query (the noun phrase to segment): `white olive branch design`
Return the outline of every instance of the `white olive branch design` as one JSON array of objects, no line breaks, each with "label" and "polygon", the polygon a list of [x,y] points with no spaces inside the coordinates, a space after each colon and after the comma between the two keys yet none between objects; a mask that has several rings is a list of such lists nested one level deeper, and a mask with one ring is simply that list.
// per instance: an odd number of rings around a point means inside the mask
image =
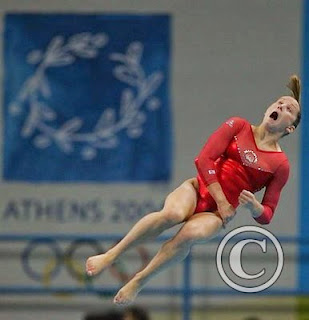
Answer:
[{"label": "white olive branch design", "polygon": [[160,100],[152,95],[163,81],[163,73],[158,71],[147,76],[141,65],[143,46],[140,42],[132,42],[125,53],[112,53],[109,58],[117,63],[113,70],[113,75],[120,81],[125,83],[129,86],[120,93],[120,106],[118,115],[113,108],[105,108],[91,132],[79,132],[83,125],[83,120],[77,116],[68,120],[59,127],[54,127],[49,123],[57,118],[57,114],[47,102],[52,94],[46,73],[47,69],[53,67],[61,67],[72,64],[79,58],[92,59],[98,55],[98,50],[108,44],[108,37],[104,33],[92,35],[91,33],[81,33],[71,36],[66,43],[62,36],[56,36],[49,43],[45,53],[35,49],[27,56],[27,62],[38,66],[33,74],[25,81],[16,99],[9,106],[10,113],[15,116],[19,116],[26,101],[29,105],[29,111],[21,131],[21,137],[28,138],[36,132],[40,132],[33,139],[34,146],[43,149],[48,147],[54,142],[62,152],[69,154],[73,152],[75,143],[83,143],[81,155],[84,160],[93,160],[97,155],[97,149],[116,148],[119,142],[118,133],[125,129],[129,138],[139,138],[143,132],[143,124],[146,120],[146,115],[142,108],[145,104],[148,110],[153,111],[160,107]]}]

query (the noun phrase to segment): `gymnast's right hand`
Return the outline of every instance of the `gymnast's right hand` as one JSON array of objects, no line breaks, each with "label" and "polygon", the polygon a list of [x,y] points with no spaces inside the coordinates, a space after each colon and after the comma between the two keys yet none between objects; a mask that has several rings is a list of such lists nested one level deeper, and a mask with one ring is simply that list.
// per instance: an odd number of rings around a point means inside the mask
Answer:
[{"label": "gymnast's right hand", "polygon": [[234,207],[228,202],[224,202],[223,204],[218,205],[218,211],[223,221],[223,226],[225,227],[226,224],[233,218],[236,213],[236,211]]}]

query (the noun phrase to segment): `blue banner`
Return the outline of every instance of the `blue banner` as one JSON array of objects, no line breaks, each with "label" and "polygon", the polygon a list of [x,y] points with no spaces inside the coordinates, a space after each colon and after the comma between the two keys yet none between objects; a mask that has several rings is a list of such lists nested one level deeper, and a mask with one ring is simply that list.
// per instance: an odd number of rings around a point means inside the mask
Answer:
[{"label": "blue banner", "polygon": [[[308,167],[309,159],[309,107],[308,109],[309,101],[309,86],[308,88],[309,80],[309,0],[304,0],[304,9],[303,18],[304,22],[303,45],[303,59],[302,90],[302,101],[301,140],[301,155],[300,188],[301,193],[300,200],[300,238],[309,239],[309,165]],[[309,243],[302,242],[300,245],[299,281],[299,290],[309,293]]]},{"label": "blue banner", "polygon": [[172,147],[169,87],[170,52],[170,20],[168,15],[92,15],[70,14],[8,14],[5,18],[4,47],[4,149],[3,179],[7,180],[28,181],[32,182],[45,181],[53,182],[70,181],[168,181],[171,175],[171,160]]}]

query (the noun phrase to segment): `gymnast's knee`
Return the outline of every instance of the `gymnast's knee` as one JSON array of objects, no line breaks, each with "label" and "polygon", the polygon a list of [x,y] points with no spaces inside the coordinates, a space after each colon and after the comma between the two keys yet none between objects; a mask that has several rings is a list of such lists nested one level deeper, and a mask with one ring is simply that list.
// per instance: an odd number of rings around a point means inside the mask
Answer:
[{"label": "gymnast's knee", "polygon": [[186,217],[187,213],[181,208],[174,206],[176,207],[163,208],[161,212],[162,216],[162,218],[166,223],[171,225],[175,225],[179,223],[183,222]]},{"label": "gymnast's knee", "polygon": [[212,223],[209,223],[207,227],[200,223],[191,221],[193,222],[189,223],[188,224],[188,225],[184,227],[181,237],[180,241],[184,243],[189,243],[194,244],[199,243],[203,243],[210,239],[216,232],[219,228],[220,228],[219,223],[213,222],[214,225],[209,225]]}]

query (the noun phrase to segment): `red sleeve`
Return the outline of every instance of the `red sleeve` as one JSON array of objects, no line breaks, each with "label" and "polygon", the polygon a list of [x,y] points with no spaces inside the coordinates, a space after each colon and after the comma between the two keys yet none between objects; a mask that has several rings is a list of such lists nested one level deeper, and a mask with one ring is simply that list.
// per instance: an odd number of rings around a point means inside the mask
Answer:
[{"label": "red sleeve", "polygon": [[245,126],[246,120],[236,117],[232,117],[220,126],[209,138],[195,160],[195,164],[197,168],[198,172],[204,183],[207,186],[212,183],[217,181],[216,173],[214,163],[225,151],[228,146],[235,135]]},{"label": "red sleeve", "polygon": [[274,214],[276,208],[279,201],[281,191],[288,179],[289,173],[289,164],[287,160],[278,167],[270,183],[266,186],[266,190],[262,202],[264,209],[262,215],[254,219],[259,223],[262,224],[269,224]]}]

